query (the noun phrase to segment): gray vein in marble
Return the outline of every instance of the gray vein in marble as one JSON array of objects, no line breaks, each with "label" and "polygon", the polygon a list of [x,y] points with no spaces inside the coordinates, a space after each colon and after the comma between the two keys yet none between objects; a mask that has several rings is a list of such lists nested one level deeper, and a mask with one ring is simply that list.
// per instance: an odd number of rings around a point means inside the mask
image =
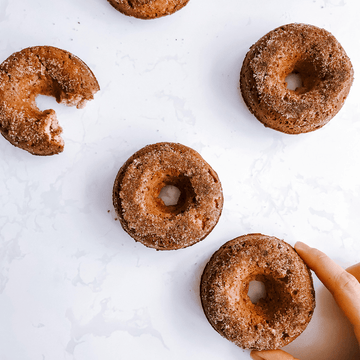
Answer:
[{"label": "gray vein in marble", "polygon": [[168,56],[163,56],[158,59],[152,66],[147,68],[144,72],[145,73],[153,71],[160,63],[164,62],[168,63],[167,62],[173,61],[177,64],[178,64],[182,67],[187,64],[186,63],[185,61],[180,61],[178,55],[170,55]]},{"label": "gray vein in marble", "polygon": [[108,274],[106,268],[101,271],[92,281],[88,282],[86,282],[82,279],[81,274],[81,267],[79,264],[77,271],[77,275],[73,278],[71,282],[73,286],[81,285],[90,287],[91,288],[93,292],[100,292],[102,289],[102,285]]},{"label": "gray vein in marble", "polygon": [[332,7],[335,6],[344,6],[346,5],[346,1],[344,0],[324,0],[324,5],[325,7],[332,6]]},{"label": "gray vein in marble", "polygon": [[169,94],[167,94],[163,91],[156,93],[156,96],[160,98],[164,98],[172,102],[173,104],[174,109],[176,117],[180,122],[184,122],[189,124],[194,126],[196,122],[196,118],[191,110],[186,108],[186,101],[183,99],[177,96]]},{"label": "gray vein in marble", "polygon": [[[136,66],[137,59],[133,58],[129,55],[125,55],[120,58],[122,62],[126,60],[129,61],[132,65],[135,70]],[[123,63],[120,63],[116,61],[115,63],[118,67],[119,66]]]},{"label": "gray vein in marble", "polygon": [[22,259],[25,255],[21,250],[18,239],[14,239],[2,242],[0,248],[0,295],[5,289],[7,283],[9,279],[9,274],[11,263],[16,260]]},{"label": "gray vein in marble", "polygon": [[7,19],[7,11],[6,11],[9,4],[10,0],[1,0],[0,5],[0,21],[3,21]]},{"label": "gray vein in marble", "polygon": [[164,348],[168,349],[159,331],[153,328],[150,316],[148,312],[147,308],[133,310],[133,316],[127,320],[114,319],[113,314],[114,310],[109,308],[108,305],[110,299],[104,299],[101,303],[101,310],[88,322],[84,324],[77,320],[72,309],[68,309],[65,315],[71,324],[71,338],[66,347],[66,351],[71,354],[74,354],[76,346],[84,342],[87,335],[92,335],[96,337],[110,337],[115,332],[120,331],[125,332],[134,337],[138,337],[144,335],[149,335],[161,342]]}]

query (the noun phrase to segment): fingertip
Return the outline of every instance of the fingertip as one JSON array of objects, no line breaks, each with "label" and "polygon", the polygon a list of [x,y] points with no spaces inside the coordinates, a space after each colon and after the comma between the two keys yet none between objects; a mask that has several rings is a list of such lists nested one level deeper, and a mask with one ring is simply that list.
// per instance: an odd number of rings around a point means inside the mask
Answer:
[{"label": "fingertip", "polygon": [[312,248],[310,247],[306,244],[300,241],[297,241],[294,246],[294,247],[296,251],[305,252],[309,251]]}]

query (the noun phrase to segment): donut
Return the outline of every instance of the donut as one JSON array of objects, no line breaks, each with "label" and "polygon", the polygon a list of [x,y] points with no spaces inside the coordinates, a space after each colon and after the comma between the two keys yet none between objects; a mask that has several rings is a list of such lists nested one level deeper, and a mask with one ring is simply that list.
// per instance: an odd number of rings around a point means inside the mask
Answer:
[{"label": "donut", "polygon": [[0,132],[10,143],[35,155],[53,155],[63,151],[64,143],[60,135],[62,130],[58,123],[55,112],[51,109],[43,111],[39,110],[34,99],[40,94],[55,97],[57,102],[70,106],[84,107],[87,101],[93,99],[93,95],[99,90],[99,85],[94,75],[85,63],[70,52],[49,46],[36,46],[27,48],[13,54],[0,65]]},{"label": "donut", "polygon": [[[221,214],[223,205],[223,197],[221,184],[217,174],[203,158],[194,150],[181,144],[165,142],[145,146],[130,157],[120,169],[115,180],[113,190],[113,204],[123,229],[134,239],[148,247],[160,250],[174,250],[190,246],[205,238],[212,230],[217,223]],[[159,196],[161,189],[170,185],[174,186],[180,190],[180,196],[176,205],[167,206]]]},{"label": "donut", "polygon": [[[274,237],[258,234],[249,234],[234,239],[226,243],[217,250],[207,264],[201,278],[200,292],[203,309],[208,320],[215,330],[228,340],[245,349],[262,350],[276,349],[287,345],[303,332],[311,319],[315,306],[315,295],[312,278],[310,271],[303,261],[292,247],[285,242]],[[252,280],[260,281],[265,285],[266,297],[259,300],[254,305],[248,296],[249,284]]]},{"label": "donut", "polygon": [[111,5],[119,11],[124,14],[130,16],[142,19],[151,19],[158,18],[164,16],[169,15],[179,10],[185,6],[190,0],[108,0]]},{"label": "donut", "polygon": [[[310,25],[294,23],[282,26],[271,31],[255,43],[246,54],[240,73],[240,87],[242,96],[251,113],[267,127],[289,134],[296,134],[310,132],[320,128],[330,121],[342,107],[352,85],[354,74],[351,62],[345,51],[333,35],[326,30]],[[293,90],[288,89],[285,80],[289,74],[297,74],[301,79],[301,86]]]}]

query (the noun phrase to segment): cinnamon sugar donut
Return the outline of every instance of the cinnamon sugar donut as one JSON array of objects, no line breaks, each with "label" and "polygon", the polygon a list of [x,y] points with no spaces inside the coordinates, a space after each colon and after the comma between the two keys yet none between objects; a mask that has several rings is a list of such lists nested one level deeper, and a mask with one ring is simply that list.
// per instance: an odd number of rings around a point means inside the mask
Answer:
[{"label": "cinnamon sugar donut", "polygon": [[[294,23],[282,26],[268,33],[252,46],[246,56],[241,70],[240,83],[241,92],[244,100],[249,109],[264,125],[285,133],[296,134],[313,131],[323,126],[333,118],[342,107],[351,87],[353,80],[353,69],[350,60],[342,47],[332,34],[323,29],[310,25]],[[284,78],[293,73],[297,74],[301,77],[302,86],[292,90],[288,89]]]},{"label": "cinnamon sugar donut", "polygon": [[111,5],[115,8],[122,13],[126,15],[131,16],[142,19],[152,19],[172,14],[186,5],[190,0],[108,0]]},{"label": "cinnamon sugar donut", "polygon": [[93,95],[99,90],[99,85],[94,75],[85,63],[74,55],[64,50],[49,46],[38,46],[27,48],[13,54],[0,65],[0,132],[10,143],[35,155],[52,155],[63,151],[64,143],[60,135],[62,130],[58,123],[54,109],[39,111],[35,101],[37,95],[55,96],[57,102],[70,106],[81,108],[85,106],[86,101],[93,99]]},{"label": "cinnamon sugar donut", "polygon": [[[113,189],[113,203],[123,229],[136,240],[147,246],[160,250],[174,250],[190,246],[205,238],[212,230],[217,223],[222,212],[223,202],[222,188],[217,174],[195,150],[180,144],[164,142],[146,146],[130,157],[118,172]],[[168,185],[173,185],[180,190],[181,194],[177,204],[166,206],[159,196],[161,189]]]},{"label": "cinnamon sugar donut", "polygon": [[[206,316],[212,326],[223,336],[237,345],[245,349],[264,350],[280,348],[288,344],[302,333],[311,319],[315,306],[314,290],[311,273],[308,268],[292,247],[283,241],[276,238],[259,234],[249,234],[235,239],[226,243],[215,252],[206,266],[202,276],[200,289],[202,305]],[[264,283],[266,290],[266,297],[253,304],[248,296],[249,283],[254,280],[260,281]]]}]

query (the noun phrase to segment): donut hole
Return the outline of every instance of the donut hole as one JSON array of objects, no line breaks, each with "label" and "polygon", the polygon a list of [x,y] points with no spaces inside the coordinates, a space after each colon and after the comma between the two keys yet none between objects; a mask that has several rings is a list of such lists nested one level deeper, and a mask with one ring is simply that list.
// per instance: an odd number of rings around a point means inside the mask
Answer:
[{"label": "donut hole", "polygon": [[37,107],[40,111],[44,111],[49,109],[53,109],[56,113],[60,113],[64,111],[67,109],[63,104],[59,104],[56,100],[55,96],[49,95],[44,95],[40,94],[36,96],[35,100]]},{"label": "donut hole", "polygon": [[293,71],[293,72],[286,76],[285,81],[287,84],[287,89],[294,91],[298,88],[301,88],[302,86],[302,82],[301,77],[298,72]]},{"label": "donut hole", "polygon": [[248,292],[247,294],[253,304],[255,304],[262,298],[266,298],[266,288],[264,282],[254,280],[249,283],[249,287]]},{"label": "donut hole", "polygon": [[255,303],[250,299],[253,305],[254,310],[260,318],[263,318],[268,325],[275,321],[276,317],[275,314],[279,312],[287,313],[286,312],[292,302],[292,295],[291,291],[288,286],[288,274],[284,277],[280,278],[275,278],[269,275],[265,274],[258,274],[251,277],[249,283],[249,289],[251,283],[255,281],[260,282],[264,285],[265,291],[265,296],[263,296]]},{"label": "donut hole", "polygon": [[173,206],[177,204],[180,196],[181,192],[176,186],[172,185],[167,185],[162,188],[158,197],[162,199],[162,200],[166,206]]},{"label": "donut hole", "polygon": [[[165,174],[160,178],[158,182],[154,187],[154,195],[153,199],[155,203],[157,210],[163,213],[171,214],[176,215],[185,211],[192,205],[194,205],[196,201],[196,195],[190,179],[189,177],[182,174],[176,175],[169,174]],[[171,202],[166,201],[169,199],[163,200],[164,194],[168,194],[170,191]]]},{"label": "donut hole", "polygon": [[[320,73],[318,69],[319,67],[316,62],[312,59],[301,59],[296,61],[294,65],[284,74],[285,82],[288,90],[293,91],[299,95],[306,93],[310,91],[318,85],[321,80]],[[289,67],[286,68],[289,69]]]}]

